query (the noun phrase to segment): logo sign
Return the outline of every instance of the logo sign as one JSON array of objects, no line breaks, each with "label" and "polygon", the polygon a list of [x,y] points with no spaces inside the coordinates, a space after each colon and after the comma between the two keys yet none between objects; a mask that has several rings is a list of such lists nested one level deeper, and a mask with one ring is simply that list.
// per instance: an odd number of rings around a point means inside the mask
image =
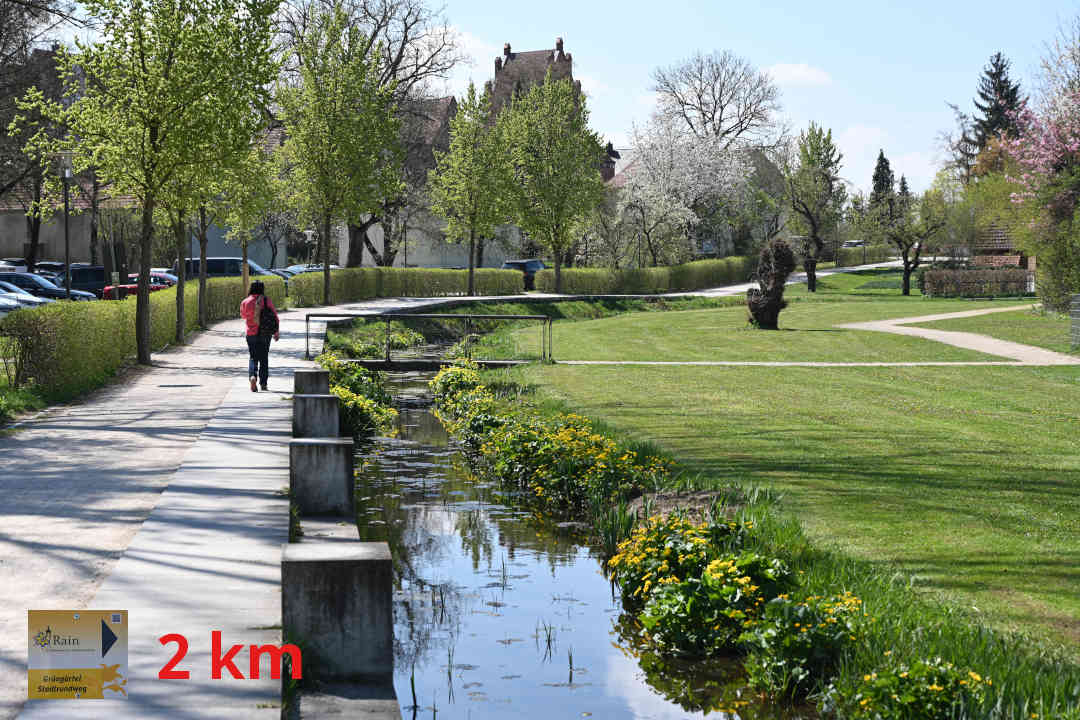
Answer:
[{"label": "logo sign", "polygon": [[95,699],[127,697],[128,658],[128,619],[126,610],[98,611],[83,610],[65,611],[28,610],[28,699]]}]

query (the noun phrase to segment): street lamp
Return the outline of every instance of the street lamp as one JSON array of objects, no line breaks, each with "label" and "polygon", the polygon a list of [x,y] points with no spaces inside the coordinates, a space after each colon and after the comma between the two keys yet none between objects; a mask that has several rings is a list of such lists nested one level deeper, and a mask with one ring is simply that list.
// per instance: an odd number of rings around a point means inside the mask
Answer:
[{"label": "street lamp", "polygon": [[66,299],[71,300],[70,289],[71,282],[70,263],[69,220],[69,185],[73,176],[72,169],[72,154],[69,150],[57,153],[59,158],[64,198],[64,233],[65,255],[65,285]]},{"label": "street lamp", "polygon": [[311,265],[311,254],[314,243],[315,230],[309,229],[304,231],[306,238],[306,242],[309,247],[309,253],[308,264]]}]

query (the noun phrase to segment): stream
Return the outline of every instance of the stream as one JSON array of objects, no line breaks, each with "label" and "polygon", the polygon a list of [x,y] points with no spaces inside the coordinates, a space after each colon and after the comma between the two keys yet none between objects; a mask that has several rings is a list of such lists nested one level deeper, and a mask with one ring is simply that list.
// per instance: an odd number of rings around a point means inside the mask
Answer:
[{"label": "stream", "polygon": [[495,486],[471,478],[460,453],[427,405],[426,373],[390,373],[386,381],[400,411],[396,435],[363,442],[357,447],[357,511],[361,540],[388,540],[395,562],[395,688],[404,718],[444,720],[594,718],[668,720],[708,716],[722,718],[803,718],[765,704],[742,688],[739,661],[681,664],[661,660],[625,637],[621,605],[594,549],[510,505]]}]

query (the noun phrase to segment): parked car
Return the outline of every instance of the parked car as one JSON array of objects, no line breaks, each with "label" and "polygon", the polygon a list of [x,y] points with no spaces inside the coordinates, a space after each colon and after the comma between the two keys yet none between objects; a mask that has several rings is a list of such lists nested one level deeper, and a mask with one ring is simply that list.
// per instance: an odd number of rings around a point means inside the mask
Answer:
[{"label": "parked car", "polygon": [[21,308],[23,306],[16,301],[0,296],[0,319],[1,319],[10,313]]},{"label": "parked car", "polygon": [[49,272],[54,273],[61,274],[64,272],[65,266],[64,262],[53,260],[40,260],[35,263],[35,273]]},{"label": "parked car", "polygon": [[78,263],[72,263],[70,270],[70,285],[73,290],[92,292],[95,296],[100,298],[107,284],[104,266],[94,266]]},{"label": "parked car", "polygon": [[16,301],[25,307],[35,307],[55,302],[55,300],[42,297],[38,297],[26,291],[11,283],[0,281],[0,296]]},{"label": "parked car", "polygon": [[26,272],[28,269],[28,262],[23,258],[0,258],[0,263],[14,267],[14,272]]},{"label": "parked car", "polygon": [[[129,276],[127,283],[106,286],[103,291],[102,298],[113,300],[124,300],[127,296],[136,294],[138,290],[138,274],[133,274]],[[169,286],[155,281],[155,274],[151,273],[150,280],[149,291],[153,292],[164,289]]]},{"label": "parked car", "polygon": [[[323,270],[324,266],[321,264],[312,263],[310,264],[301,264],[290,266],[284,269],[293,272],[293,275],[310,272],[318,272]],[[331,270],[342,269],[339,265],[332,264],[329,266]]]},{"label": "parked car", "polygon": [[[175,285],[179,282],[179,277],[165,270],[152,268],[150,272],[150,280],[152,284],[161,285],[167,287],[171,287]],[[137,283],[138,279],[138,273],[129,274],[129,281]]]},{"label": "parked car", "polygon": [[[66,289],[57,286],[39,275],[23,272],[0,272],[0,281],[7,282],[29,292],[35,296],[56,299],[66,299]],[[71,289],[71,300],[94,300],[98,298],[93,293],[79,290]]]},{"label": "parked car", "polygon": [[524,259],[522,260],[509,260],[504,262],[500,269],[509,269],[522,271],[524,275],[524,286],[525,290],[531,290],[535,289],[535,274],[540,270],[548,268],[540,259]]},{"label": "parked car", "polygon": [[[238,257],[207,257],[207,277],[234,277],[242,275],[241,268],[242,259]],[[199,274],[199,267],[200,263],[198,258],[188,258],[186,262],[187,278],[197,278]],[[250,259],[248,263],[249,275],[267,275],[272,274],[267,270]],[[177,261],[172,268],[171,274],[178,275],[180,271],[180,265]]]}]

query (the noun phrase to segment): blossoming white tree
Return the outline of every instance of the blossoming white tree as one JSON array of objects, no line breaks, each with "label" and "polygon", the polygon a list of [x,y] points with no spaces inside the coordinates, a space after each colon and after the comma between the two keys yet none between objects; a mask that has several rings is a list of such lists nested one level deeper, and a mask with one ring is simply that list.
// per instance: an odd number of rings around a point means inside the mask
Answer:
[{"label": "blossoming white tree", "polygon": [[[664,262],[684,260],[691,250],[690,241],[692,230],[702,219],[702,213],[719,202],[735,203],[738,194],[744,190],[752,168],[741,149],[725,145],[720,139],[712,136],[698,137],[670,118],[658,114],[644,128],[634,127],[632,137],[633,152],[632,165],[626,170],[627,180],[621,190],[618,212],[622,221],[630,225],[647,252],[654,267]],[[640,256],[638,264],[645,264]]]}]

